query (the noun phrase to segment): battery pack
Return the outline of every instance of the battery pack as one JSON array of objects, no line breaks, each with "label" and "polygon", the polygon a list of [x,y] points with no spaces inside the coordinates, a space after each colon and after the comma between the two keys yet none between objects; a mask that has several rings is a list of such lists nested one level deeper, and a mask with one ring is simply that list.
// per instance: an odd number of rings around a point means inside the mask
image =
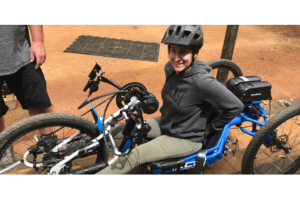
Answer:
[{"label": "battery pack", "polygon": [[261,81],[261,79],[259,77],[255,76],[240,76],[238,77],[232,78],[227,81],[226,86],[231,92],[234,92],[235,87],[239,84],[242,83],[248,82],[252,82]]},{"label": "battery pack", "polygon": [[249,101],[264,100],[272,100],[271,93],[271,85],[269,82],[263,81],[257,81],[255,82],[246,82],[237,84],[233,92],[241,101],[245,102]]}]

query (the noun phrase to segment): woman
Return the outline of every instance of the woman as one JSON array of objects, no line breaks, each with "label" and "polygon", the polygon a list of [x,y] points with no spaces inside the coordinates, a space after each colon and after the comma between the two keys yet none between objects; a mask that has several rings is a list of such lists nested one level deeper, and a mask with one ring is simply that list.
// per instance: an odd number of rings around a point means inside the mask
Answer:
[{"label": "woman", "polygon": [[[237,115],[241,112],[244,106],[241,101],[222,85],[213,77],[209,73],[211,69],[205,62],[196,60],[199,51],[203,45],[203,31],[201,26],[185,25],[172,25],[167,30],[161,43],[168,44],[169,61],[165,67],[166,81],[161,93],[163,101],[163,104],[160,110],[162,116],[146,120],[152,128],[148,136],[155,138],[151,141],[137,147],[127,156],[123,156],[118,160],[98,173],[99,174],[121,174],[126,173],[135,167],[142,164],[165,159],[183,157],[191,155],[197,152],[202,148],[205,137],[212,132],[220,130]],[[221,114],[209,124],[206,123],[212,107],[222,110]],[[119,132],[120,127],[114,130],[114,132]]]}]

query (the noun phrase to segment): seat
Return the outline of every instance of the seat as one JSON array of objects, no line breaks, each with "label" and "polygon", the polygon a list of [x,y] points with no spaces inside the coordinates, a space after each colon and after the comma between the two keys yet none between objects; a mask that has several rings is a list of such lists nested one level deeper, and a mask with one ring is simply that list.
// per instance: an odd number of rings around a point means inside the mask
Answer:
[{"label": "seat", "polygon": [[[178,158],[174,159],[168,159],[145,164],[149,169],[151,171],[155,174],[155,170],[159,170],[160,174],[164,174],[166,170],[174,169],[174,171],[179,171],[182,166],[183,168],[186,164],[185,158]],[[203,170],[203,166],[205,159],[206,154],[206,150],[215,147],[222,133],[222,129],[221,131],[212,132],[212,133],[208,135],[206,143],[203,147],[198,153],[196,160],[196,165],[194,169],[194,173],[201,174]],[[212,108],[210,115],[206,123],[210,123],[211,121],[219,116],[219,110],[217,109]]]}]

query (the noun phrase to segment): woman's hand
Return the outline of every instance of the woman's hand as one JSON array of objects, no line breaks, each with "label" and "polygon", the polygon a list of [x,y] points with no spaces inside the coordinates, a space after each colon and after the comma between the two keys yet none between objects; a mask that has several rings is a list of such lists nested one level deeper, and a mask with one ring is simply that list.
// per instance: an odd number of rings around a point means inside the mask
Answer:
[{"label": "woman's hand", "polygon": [[205,137],[207,137],[210,133],[210,132],[205,129]]}]

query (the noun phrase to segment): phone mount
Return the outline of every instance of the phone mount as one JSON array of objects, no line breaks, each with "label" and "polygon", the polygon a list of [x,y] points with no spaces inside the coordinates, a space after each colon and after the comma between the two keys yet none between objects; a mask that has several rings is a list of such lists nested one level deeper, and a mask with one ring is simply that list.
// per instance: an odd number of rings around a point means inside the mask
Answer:
[{"label": "phone mount", "polygon": [[[100,77],[103,73],[100,75],[99,74],[100,69],[101,71],[101,66],[100,66],[96,63],[94,67],[90,73],[88,77],[90,78],[88,82],[84,88],[83,91],[86,92],[88,88],[90,89],[89,94],[90,96],[94,91],[95,93],[98,89],[98,86],[100,82]],[[93,80],[95,79],[96,76],[97,78],[97,80]]]}]

